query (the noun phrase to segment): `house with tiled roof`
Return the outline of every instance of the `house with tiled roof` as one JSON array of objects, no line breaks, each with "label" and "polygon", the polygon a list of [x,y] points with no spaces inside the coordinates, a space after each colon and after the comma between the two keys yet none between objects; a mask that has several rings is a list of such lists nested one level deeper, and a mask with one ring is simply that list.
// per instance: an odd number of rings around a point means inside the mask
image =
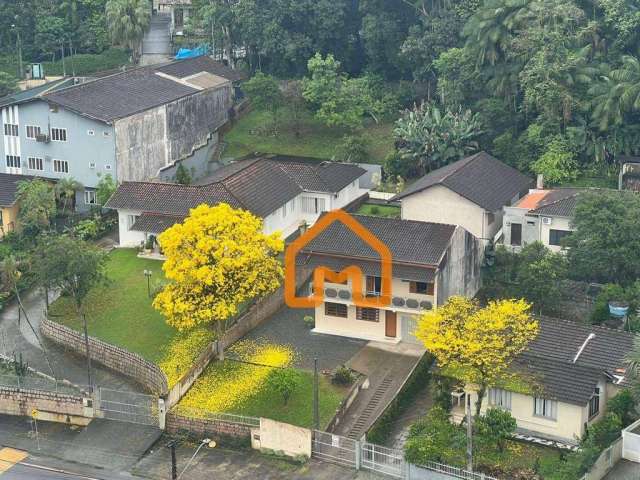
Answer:
[{"label": "house with tiled roof", "polygon": [[75,203],[78,209],[85,210],[96,203],[96,188],[100,178],[108,174],[119,182],[130,181],[171,180],[174,176],[178,165],[182,164],[197,177],[206,173],[218,146],[218,130],[228,122],[234,102],[234,82],[240,78],[239,73],[207,56],[156,65],[137,67],[95,79],[77,78],[66,79],[5,97],[0,99],[0,160],[4,166],[2,172],[53,178],[73,178],[84,186],[77,194]]},{"label": "house with tiled roof", "polygon": [[[18,215],[19,211],[18,190],[20,182],[28,182],[36,178],[32,176],[0,173],[0,238],[18,228]],[[52,182],[55,180],[49,179],[45,180]]]},{"label": "house with tiled roof", "polygon": [[[509,410],[517,422],[519,435],[556,441],[566,445],[576,445],[586,432],[586,428],[605,414],[607,401],[628,384],[626,356],[633,348],[635,334],[603,327],[546,317],[539,317],[539,334],[516,360],[512,368],[515,379],[499,387],[490,388],[483,401],[482,412],[491,407]],[[463,401],[452,410],[454,421],[464,418]],[[474,388],[468,388],[466,394],[471,395],[472,409],[477,398]]]},{"label": "house with tiled roof", "polygon": [[411,220],[445,223],[459,225],[486,243],[492,241],[501,228],[503,207],[511,205],[528,192],[532,182],[530,178],[485,152],[480,152],[433,171],[420,178],[392,199],[401,202],[401,218]]},{"label": "house with tiled roof", "polygon": [[504,207],[503,224],[503,241],[504,245],[517,252],[526,244],[538,241],[554,251],[560,251],[562,247],[562,239],[572,232],[573,228],[571,223],[580,195],[595,189],[586,188],[560,188],[550,189],[538,188],[532,190],[512,206]]},{"label": "house with tiled roof", "polygon": [[[418,316],[444,302],[452,295],[475,296],[480,285],[481,242],[463,228],[455,225],[358,215],[350,215],[352,219],[388,248],[391,254],[392,274],[390,303],[383,307],[375,308],[359,306],[354,302],[354,278],[338,284],[325,281],[322,301],[315,309],[315,332],[393,343],[403,341],[420,345],[414,334]],[[360,289],[368,297],[379,297],[382,292],[382,260],[379,253],[364,239],[342,222],[335,221],[297,252],[296,263],[298,268],[314,269],[321,266],[339,272],[350,266],[357,266],[362,273]]]},{"label": "house with tiled roof", "polygon": [[367,171],[354,164],[347,164],[300,157],[290,157],[271,155],[258,155],[231,163],[216,170],[193,185],[158,182],[123,182],[104,207],[118,210],[120,246],[138,246],[152,235],[156,236],[174,224],[183,220],[192,208],[204,203],[211,205],[226,203],[233,207],[247,210],[263,219],[265,233],[279,231],[286,237],[298,229],[301,223],[313,224],[322,212],[346,207],[366,194],[367,190],[360,187],[360,180]]}]

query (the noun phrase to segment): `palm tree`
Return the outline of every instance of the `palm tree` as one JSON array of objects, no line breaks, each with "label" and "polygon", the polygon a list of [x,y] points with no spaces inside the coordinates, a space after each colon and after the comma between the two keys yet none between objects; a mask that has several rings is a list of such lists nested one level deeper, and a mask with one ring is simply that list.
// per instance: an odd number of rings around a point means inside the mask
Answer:
[{"label": "palm tree", "polygon": [[123,45],[132,51],[134,62],[137,62],[140,52],[140,45],[145,32],[148,28],[150,22],[151,12],[148,0],[108,0],[106,7],[106,17],[109,30],[114,44]]},{"label": "palm tree", "polygon": [[55,188],[57,200],[62,203],[63,206],[61,214],[64,216],[66,209],[69,204],[70,200],[73,207],[75,200],[75,192],[83,188],[82,184],[71,177],[63,178],[58,181]]}]

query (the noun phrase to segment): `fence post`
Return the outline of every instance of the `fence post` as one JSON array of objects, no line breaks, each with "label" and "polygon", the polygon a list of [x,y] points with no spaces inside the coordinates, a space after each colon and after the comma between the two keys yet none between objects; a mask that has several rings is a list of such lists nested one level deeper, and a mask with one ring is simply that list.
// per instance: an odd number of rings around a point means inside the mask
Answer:
[{"label": "fence post", "polygon": [[411,464],[410,464],[405,460],[403,460],[404,480],[410,480],[411,478]]},{"label": "fence post", "polygon": [[361,458],[362,454],[361,450],[363,446],[360,440],[355,440],[355,468],[356,470],[360,470],[361,466]]},{"label": "fence post", "polygon": [[165,403],[164,399],[160,398],[158,398],[158,413],[159,427],[161,430],[165,430],[166,426],[166,412]]}]

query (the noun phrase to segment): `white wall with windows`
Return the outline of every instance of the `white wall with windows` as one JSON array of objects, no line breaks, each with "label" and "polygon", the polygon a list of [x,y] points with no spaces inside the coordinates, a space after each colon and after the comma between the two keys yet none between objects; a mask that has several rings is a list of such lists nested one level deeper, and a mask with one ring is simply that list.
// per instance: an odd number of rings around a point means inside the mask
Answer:
[{"label": "white wall with windows", "polygon": [[528,210],[516,207],[505,207],[503,219],[503,242],[506,247],[516,251],[518,251],[527,244],[537,241],[541,242],[551,250],[557,252],[562,250],[561,242],[562,238],[570,233],[573,229],[571,225],[571,219],[567,217],[527,215]]},{"label": "white wall with windows", "polygon": [[137,231],[131,230],[131,228],[135,222],[136,218],[142,214],[142,211],[122,210],[118,210],[119,240],[120,247],[138,247],[145,239],[145,233]]}]

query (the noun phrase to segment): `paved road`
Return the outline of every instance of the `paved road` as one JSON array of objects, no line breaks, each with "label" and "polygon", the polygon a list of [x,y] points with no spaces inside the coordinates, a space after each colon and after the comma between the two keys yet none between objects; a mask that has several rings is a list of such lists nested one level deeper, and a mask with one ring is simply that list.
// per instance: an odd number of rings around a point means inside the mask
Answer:
[{"label": "paved road", "polygon": [[[87,385],[86,361],[83,357],[70,353],[41,337],[39,330],[40,321],[44,316],[44,297],[40,290],[34,290],[23,293],[22,298],[29,319],[34,329],[38,334],[38,338],[33,332],[23,317],[18,323],[18,306],[16,301],[10,302],[0,313],[0,354],[10,357],[22,355],[23,361],[33,368],[42,372],[60,379],[65,379],[79,385]],[[136,391],[143,391],[142,387],[125,377],[104,368],[94,363],[93,370],[95,384],[117,390]],[[54,374],[53,375],[43,353],[43,347],[48,354]],[[54,299],[56,295],[50,294],[50,302]]]},{"label": "paved road", "polygon": [[142,52],[141,65],[153,65],[151,64],[166,62],[169,58],[171,54],[170,35],[170,16],[166,15],[156,15],[152,17],[149,30],[144,34],[142,45]]},{"label": "paved road", "polygon": [[[33,466],[28,466],[19,464],[2,474],[0,474],[0,479],[5,480],[63,480],[86,479],[94,478],[82,475],[68,474],[49,470]],[[97,480],[103,480],[101,479],[94,479]]]}]

